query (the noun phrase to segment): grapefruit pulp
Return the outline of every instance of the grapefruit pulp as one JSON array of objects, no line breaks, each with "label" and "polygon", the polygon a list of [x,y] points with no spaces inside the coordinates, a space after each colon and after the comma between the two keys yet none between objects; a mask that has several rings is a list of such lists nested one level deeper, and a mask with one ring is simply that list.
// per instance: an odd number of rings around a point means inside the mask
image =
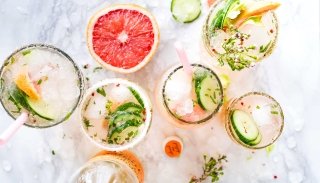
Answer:
[{"label": "grapefruit pulp", "polygon": [[122,4],[118,5],[112,5],[96,13],[91,19],[87,28],[87,41],[90,52],[94,59],[107,69],[119,72],[126,73],[134,72],[140,69],[150,61],[158,46],[159,38],[159,32],[157,24],[153,16],[146,10],[140,6],[128,4]]}]

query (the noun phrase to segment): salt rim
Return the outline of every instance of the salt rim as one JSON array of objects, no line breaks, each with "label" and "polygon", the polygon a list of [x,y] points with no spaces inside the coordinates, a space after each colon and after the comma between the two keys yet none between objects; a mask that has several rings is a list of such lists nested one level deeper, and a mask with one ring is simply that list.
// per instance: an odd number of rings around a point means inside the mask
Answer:
[{"label": "salt rim", "polygon": [[[94,59],[97,62],[105,68],[109,70],[117,72],[126,74],[131,73],[133,73],[141,69],[151,61],[159,46],[160,38],[160,32],[159,27],[155,18],[148,10],[138,5],[132,4],[114,4],[116,5],[111,5],[104,8],[100,10],[93,14],[89,21],[87,25],[86,32],[86,36],[87,46],[91,55]],[[97,55],[93,49],[92,38],[92,33],[93,27],[98,19],[99,18],[109,12],[116,9],[124,9],[135,10],[145,15],[149,18],[152,23],[154,35],[154,43],[149,53],[144,59],[144,60],[135,66],[131,68],[127,69],[125,69],[118,67],[113,66],[105,62]]]},{"label": "salt rim", "polygon": [[[97,146],[103,149],[110,151],[121,151],[126,150],[133,147],[142,141],[147,134],[148,131],[151,125],[152,115],[152,109],[151,102],[147,94],[144,90],[143,88],[132,82],[125,79],[119,78],[116,78],[112,79],[106,79],[96,84],[87,90],[80,105],[80,110],[81,110],[79,114],[81,126],[82,131],[89,140]],[[139,93],[144,103],[144,106],[146,110],[146,119],[144,122],[144,129],[139,132],[137,137],[134,138],[130,141],[129,142],[122,145],[108,145],[100,143],[91,138],[89,134],[87,132],[83,124],[83,113],[87,100],[87,98],[91,96],[91,93],[95,91],[99,88],[110,84],[115,84],[113,83],[117,83],[126,85],[131,87]]]}]

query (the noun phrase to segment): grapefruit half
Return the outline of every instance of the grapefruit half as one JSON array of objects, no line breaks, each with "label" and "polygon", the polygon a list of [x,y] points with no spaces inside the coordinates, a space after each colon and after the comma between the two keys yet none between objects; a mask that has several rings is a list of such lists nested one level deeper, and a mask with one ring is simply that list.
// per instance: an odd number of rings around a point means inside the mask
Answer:
[{"label": "grapefruit half", "polygon": [[140,69],[148,63],[152,58],[158,47],[159,39],[159,30],[155,19],[152,14],[145,9],[139,6],[131,4],[118,4],[116,5],[112,5],[99,11],[92,16],[87,27],[87,44],[90,52],[96,61],[107,69],[118,72],[125,73],[131,73]]}]

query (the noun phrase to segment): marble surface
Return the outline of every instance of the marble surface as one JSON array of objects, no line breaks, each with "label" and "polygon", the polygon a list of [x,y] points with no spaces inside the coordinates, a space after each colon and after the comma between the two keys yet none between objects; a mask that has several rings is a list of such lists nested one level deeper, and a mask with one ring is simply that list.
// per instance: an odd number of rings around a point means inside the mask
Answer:
[{"label": "marble surface", "polygon": [[[318,171],[320,167],[320,123],[317,115],[320,109],[319,14],[319,0],[302,0],[288,1],[282,0],[282,5],[277,12],[280,23],[280,33],[277,47],[272,55],[255,68],[245,71],[232,74],[232,82],[228,92],[229,97],[238,96],[248,91],[255,90],[264,91],[275,97],[283,107],[285,114],[285,128],[273,151],[268,155],[264,149],[253,153],[233,143],[228,137],[219,118],[212,119],[208,124],[202,127],[190,130],[177,129],[162,118],[155,107],[153,123],[146,139],[132,150],[137,154],[143,163],[145,170],[147,183],[179,183],[188,182],[191,176],[201,174],[202,154],[216,155],[220,153],[228,156],[228,162],[225,166],[225,173],[220,182],[231,183],[267,183],[271,182],[292,183],[315,183],[320,182],[320,177]],[[152,99],[155,82],[164,70],[169,66],[177,63],[177,56],[172,48],[174,40],[182,41],[188,52],[188,56],[193,60],[206,60],[202,56],[200,31],[208,9],[203,1],[203,12],[200,18],[194,23],[185,25],[178,24],[172,20],[169,8],[170,0],[103,1],[99,0],[23,0],[0,0],[0,64],[15,49],[30,43],[47,43],[58,47],[65,51],[81,66],[88,63],[90,68],[83,70],[92,84],[104,78],[125,77],[142,85],[149,93]],[[75,170],[84,163],[95,153],[100,150],[88,141],[81,132],[76,112],[69,121],[52,128],[39,130],[26,127],[22,127],[6,146],[0,148],[0,183],[64,183]],[[159,49],[152,62],[139,72],[129,75],[122,75],[107,71],[91,72],[97,65],[91,57],[86,47],[85,36],[85,28],[90,15],[97,10],[115,2],[133,2],[146,7],[152,11],[157,19],[161,30],[161,41]],[[185,149],[181,157],[177,159],[167,159],[162,150],[162,143],[164,138],[171,135],[179,135],[185,143]],[[0,112],[0,131],[2,131],[13,121],[1,107]]]}]

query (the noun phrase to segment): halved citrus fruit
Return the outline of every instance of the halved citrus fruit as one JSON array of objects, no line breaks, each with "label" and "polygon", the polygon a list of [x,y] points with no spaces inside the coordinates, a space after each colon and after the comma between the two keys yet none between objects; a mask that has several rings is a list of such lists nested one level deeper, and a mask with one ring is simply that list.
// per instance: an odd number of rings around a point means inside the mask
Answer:
[{"label": "halved citrus fruit", "polygon": [[123,73],[131,73],[140,69],[148,63],[152,58],[158,46],[159,40],[159,30],[155,19],[152,14],[145,9],[139,6],[130,4],[120,4],[116,5],[113,5],[99,11],[93,15],[89,22],[87,29],[87,44],[91,54],[94,58],[98,62],[107,69]]},{"label": "halved citrus fruit", "polygon": [[30,78],[28,74],[29,73],[25,71],[21,71],[23,72],[19,73],[15,80],[15,82],[18,88],[21,90],[32,99],[36,100],[40,99],[40,96],[36,88]]}]

